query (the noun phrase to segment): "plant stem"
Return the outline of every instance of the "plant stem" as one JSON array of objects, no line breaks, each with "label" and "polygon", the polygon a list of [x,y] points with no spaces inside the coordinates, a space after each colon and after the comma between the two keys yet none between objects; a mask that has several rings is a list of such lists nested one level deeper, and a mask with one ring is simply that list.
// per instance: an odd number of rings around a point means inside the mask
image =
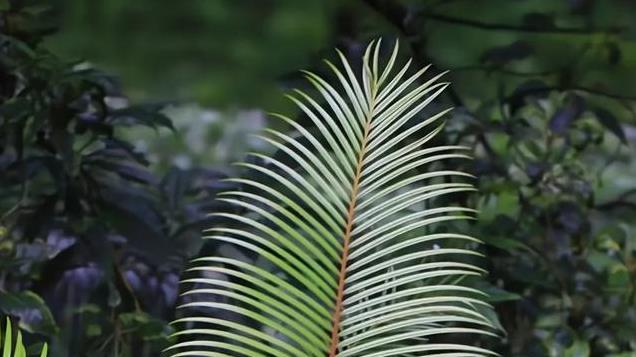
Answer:
[{"label": "plant stem", "polygon": [[348,263],[349,250],[349,246],[351,242],[352,232],[355,219],[355,213],[362,174],[362,169],[367,148],[373,110],[373,106],[369,107],[369,116],[365,123],[364,132],[361,144],[361,147],[356,166],[356,171],[353,179],[352,186],[351,196],[348,209],[343,242],[343,246],[336,301],[332,322],[331,337],[331,341],[329,349],[329,357],[336,357],[338,352],[339,342],[339,334],[342,317],[342,307],[344,299],[344,291],[346,279],[346,271]]}]

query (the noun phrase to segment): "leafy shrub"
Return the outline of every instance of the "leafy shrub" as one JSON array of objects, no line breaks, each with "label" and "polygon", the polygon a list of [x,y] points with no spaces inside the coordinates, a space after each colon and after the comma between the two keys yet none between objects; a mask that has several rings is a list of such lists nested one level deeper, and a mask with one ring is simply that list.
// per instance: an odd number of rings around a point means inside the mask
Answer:
[{"label": "leafy shrub", "polygon": [[197,238],[203,223],[209,221],[204,215],[216,205],[212,200],[224,175],[217,171],[194,167],[187,170],[171,168],[163,178],[150,171],[148,158],[121,135],[134,127],[145,127],[156,131],[173,129],[171,121],[161,111],[162,105],[130,105],[115,79],[83,63],[70,63],[57,57],[42,46],[43,37],[53,30],[43,24],[52,17],[43,6],[22,1],[2,2],[0,15],[0,188],[0,312],[19,317],[22,326],[52,339],[52,352],[56,355],[112,355],[113,351],[134,356],[160,351],[170,330],[165,321],[171,317],[177,294],[178,275],[183,260],[201,247]]}]

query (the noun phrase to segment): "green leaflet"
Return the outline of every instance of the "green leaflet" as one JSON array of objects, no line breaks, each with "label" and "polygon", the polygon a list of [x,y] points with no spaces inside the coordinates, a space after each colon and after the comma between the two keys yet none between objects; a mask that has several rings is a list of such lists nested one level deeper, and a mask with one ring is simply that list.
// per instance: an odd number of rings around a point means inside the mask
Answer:
[{"label": "green leaflet", "polygon": [[385,67],[380,66],[380,41],[371,43],[364,54],[362,72],[358,77],[340,51],[338,65],[326,61],[336,80],[332,83],[311,72],[304,72],[318,95],[314,98],[300,90],[289,96],[316,130],[309,130],[283,115],[275,115],[295,129],[292,135],[269,129],[262,139],[277,148],[277,156],[255,154],[264,164],[243,163],[253,175],[233,180],[245,189],[223,193],[219,198],[242,211],[213,213],[234,223],[206,230],[206,238],[220,245],[230,245],[259,259],[246,262],[244,258],[212,256],[196,259],[183,280],[190,287],[183,296],[189,300],[180,307],[186,317],[176,321],[180,341],[167,350],[171,356],[312,356],[316,357],[421,356],[475,357],[497,355],[481,347],[437,341],[438,335],[465,334],[497,336],[498,327],[484,312],[491,308],[480,291],[462,283],[467,277],[478,277],[485,272],[473,262],[482,256],[471,248],[480,241],[459,232],[442,231],[455,222],[473,218],[475,209],[437,205],[441,197],[475,191],[467,173],[445,169],[425,171],[432,166],[453,159],[470,159],[462,146],[431,146],[431,139],[442,130],[442,119],[448,110],[432,112],[431,104],[449,84],[437,82],[442,74],[422,82],[427,67],[407,76],[411,61],[394,71],[399,50],[397,42]]},{"label": "green leaflet", "polygon": [[[7,316],[3,332],[1,323],[0,325],[0,351],[2,351],[1,357],[27,357],[27,351],[22,341],[22,335],[20,330],[16,329],[16,335],[14,341],[14,334],[10,320]],[[40,357],[46,357],[48,353],[48,346],[45,344],[41,350]]]}]

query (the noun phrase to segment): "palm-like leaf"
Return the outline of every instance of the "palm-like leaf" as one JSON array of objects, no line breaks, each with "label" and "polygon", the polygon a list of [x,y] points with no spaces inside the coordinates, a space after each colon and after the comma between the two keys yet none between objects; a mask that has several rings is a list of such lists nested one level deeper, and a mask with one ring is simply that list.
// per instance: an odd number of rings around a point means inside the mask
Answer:
[{"label": "palm-like leaf", "polygon": [[[2,327],[0,324],[0,351],[2,351],[1,357],[26,357],[27,353],[26,349],[22,341],[22,335],[19,329],[17,333],[15,344],[13,344],[13,334],[11,322],[7,317],[5,326],[4,337],[3,334]],[[48,352],[48,348],[46,344],[45,344],[41,352],[40,357],[46,357]]]},{"label": "palm-like leaf", "polygon": [[[461,146],[430,146],[430,140],[441,130],[444,111],[416,121],[448,84],[437,82],[441,74],[421,83],[425,68],[407,76],[410,61],[398,71],[393,71],[398,51],[397,43],[384,69],[379,71],[379,41],[367,47],[359,79],[340,51],[341,69],[327,61],[337,80],[340,91],[314,73],[304,72],[321,96],[323,106],[300,90],[290,97],[317,129],[316,134],[283,115],[275,115],[296,129],[296,138],[271,129],[263,139],[272,144],[286,158],[256,154],[265,164],[242,163],[258,177],[237,179],[247,190],[226,192],[221,199],[244,209],[245,214],[217,213],[237,225],[210,229],[208,239],[235,246],[267,260],[269,267],[233,258],[216,256],[199,258],[187,274],[201,274],[184,281],[195,285],[185,295],[202,299],[182,305],[184,309],[214,308],[222,317],[187,316],[175,322],[185,327],[177,335],[191,337],[169,348],[173,356],[275,356],[279,357],[324,356],[357,357],[418,356],[461,357],[495,355],[486,349],[440,339],[440,335],[466,333],[493,335],[495,327],[485,315],[480,291],[457,283],[465,277],[483,274],[481,268],[461,260],[478,253],[461,247],[478,240],[465,235],[430,231],[433,226],[468,218],[473,211],[462,207],[432,207],[430,203],[444,195],[474,190],[471,184],[458,182],[469,175],[456,171],[422,172],[421,168],[441,160],[468,158]],[[464,242],[457,248],[439,248],[437,242]]]}]

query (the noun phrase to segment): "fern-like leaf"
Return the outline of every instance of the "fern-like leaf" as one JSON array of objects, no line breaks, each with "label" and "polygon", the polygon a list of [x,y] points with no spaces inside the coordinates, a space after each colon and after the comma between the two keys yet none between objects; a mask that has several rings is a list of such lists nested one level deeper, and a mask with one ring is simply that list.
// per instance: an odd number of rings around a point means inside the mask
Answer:
[{"label": "fern-like leaf", "polygon": [[[482,312],[489,309],[480,291],[460,282],[467,277],[481,275],[483,270],[469,261],[480,254],[469,248],[479,241],[466,235],[440,230],[458,220],[468,219],[474,211],[464,207],[433,205],[449,194],[474,191],[473,185],[463,182],[471,175],[453,170],[422,171],[443,160],[470,158],[462,146],[430,146],[432,138],[441,131],[445,110],[431,114],[430,104],[449,84],[438,82],[442,74],[423,81],[425,68],[407,76],[411,61],[394,71],[398,52],[397,42],[385,67],[380,69],[380,40],[369,45],[363,58],[362,73],[357,77],[349,63],[339,51],[339,66],[326,61],[336,80],[335,86],[314,73],[304,72],[321,99],[315,99],[299,90],[288,96],[317,130],[310,130],[284,115],[274,114],[295,130],[295,137],[272,129],[264,139],[278,151],[274,156],[254,154],[263,164],[242,163],[253,175],[232,180],[246,189],[225,192],[220,199],[242,209],[244,213],[214,213],[236,224],[208,229],[206,238],[261,258],[257,262],[215,255],[196,259],[183,280],[192,287],[184,293],[192,300],[181,306],[187,316],[176,321],[182,341],[168,349],[172,356],[380,357],[403,356],[471,357],[497,355],[483,348],[455,342],[446,335],[463,334],[496,335],[496,325]],[[205,317],[191,312],[209,308],[216,313]]]}]

